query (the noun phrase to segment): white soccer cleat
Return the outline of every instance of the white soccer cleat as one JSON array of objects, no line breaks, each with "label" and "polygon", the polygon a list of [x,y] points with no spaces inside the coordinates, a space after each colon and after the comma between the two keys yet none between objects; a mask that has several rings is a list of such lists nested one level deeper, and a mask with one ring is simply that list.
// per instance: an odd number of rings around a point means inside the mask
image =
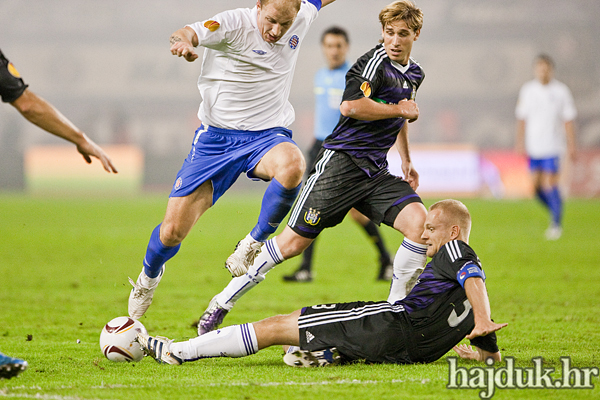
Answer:
[{"label": "white soccer cleat", "polygon": [[248,236],[240,241],[239,241],[233,254],[229,256],[225,264],[225,266],[234,277],[238,277],[246,274],[248,270],[253,263],[257,255],[260,253],[263,242],[257,241]]},{"label": "white soccer cleat", "polygon": [[562,228],[556,225],[552,225],[546,230],[545,235],[547,240],[558,240],[562,235]]},{"label": "white soccer cleat", "polygon": [[170,345],[174,341],[164,337],[152,337],[141,331],[137,333],[137,340],[145,353],[153,358],[159,363],[164,364],[181,365],[184,361],[170,352]]},{"label": "white soccer cleat", "polygon": [[153,295],[163,275],[165,268],[163,264],[161,271],[154,284],[150,287],[146,287],[142,284],[142,280],[145,274],[143,270],[135,283],[130,277],[129,282],[133,287],[129,296],[128,309],[129,316],[134,319],[138,319],[142,317],[152,303]]},{"label": "white soccer cleat", "polygon": [[320,367],[339,364],[342,361],[339,353],[335,347],[333,348],[317,351],[302,350],[296,346],[290,346],[283,358],[283,360],[287,365],[295,367]]}]

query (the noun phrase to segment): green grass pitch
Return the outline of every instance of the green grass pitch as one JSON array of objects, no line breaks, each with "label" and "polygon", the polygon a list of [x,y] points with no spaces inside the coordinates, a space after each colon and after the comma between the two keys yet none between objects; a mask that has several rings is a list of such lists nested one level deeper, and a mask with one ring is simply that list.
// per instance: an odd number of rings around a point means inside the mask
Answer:
[{"label": "green grass pitch", "polygon": [[[478,399],[479,390],[447,390],[449,367],[445,357],[432,364],[407,366],[358,364],[340,367],[298,370],[282,364],[280,348],[270,348],[245,359],[209,359],[178,366],[159,365],[148,357],[137,363],[113,363],[104,358],[97,343],[103,325],[116,316],[127,315],[128,277],[137,278],[150,232],[164,216],[167,195],[96,199],[40,198],[6,194],[0,196],[0,352],[27,360],[30,368],[16,379],[0,381],[0,397],[63,399],[291,399],[295,398],[360,399]],[[575,200],[567,201],[563,239],[548,243],[543,236],[548,216],[535,201],[500,201],[465,199],[475,221],[470,241],[484,265],[494,320],[510,324],[497,335],[504,356],[514,356],[519,367],[530,367],[532,358],[542,356],[545,366],[560,369],[560,357],[569,356],[576,367],[598,367],[600,363],[600,290],[599,201]],[[254,225],[260,205],[260,195],[230,192],[201,219],[167,269],[152,306],[142,321],[150,333],[182,340],[196,335],[192,326],[211,299],[230,279],[222,264],[235,245]],[[323,233],[316,248],[315,281],[309,284],[285,284],[281,277],[296,268],[300,259],[288,261],[274,269],[260,286],[241,300],[225,320],[226,325],[253,321],[318,303],[386,299],[388,284],[375,281],[377,267],[375,250],[352,220]],[[551,389],[497,389],[494,399],[600,398],[599,379],[593,379],[594,389],[565,390]],[[388,227],[382,227],[389,250],[395,253],[402,236]],[[476,364],[459,360],[459,366],[472,367]],[[434,200],[424,200],[428,207]]]}]

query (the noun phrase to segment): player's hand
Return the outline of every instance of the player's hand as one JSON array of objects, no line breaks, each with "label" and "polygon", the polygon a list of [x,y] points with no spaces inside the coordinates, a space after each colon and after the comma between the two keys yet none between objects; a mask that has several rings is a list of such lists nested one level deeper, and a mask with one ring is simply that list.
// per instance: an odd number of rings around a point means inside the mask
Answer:
[{"label": "player's hand", "polygon": [[498,324],[490,320],[482,322],[476,323],[475,326],[469,335],[466,336],[467,339],[473,339],[480,336],[485,336],[493,332],[495,332],[507,326],[507,323]]},{"label": "player's hand", "polygon": [[419,116],[419,109],[417,104],[414,100],[410,100],[404,99],[399,104],[402,108],[401,117],[406,119],[409,123],[417,120]]},{"label": "player's hand", "polygon": [[171,53],[179,57],[183,57],[185,59],[189,62],[192,62],[198,58],[198,54],[195,52],[194,48],[191,44],[181,41],[173,43],[170,49]]},{"label": "player's hand", "polygon": [[478,351],[474,350],[473,349],[470,345],[465,344],[461,344],[461,345],[454,346],[453,349],[461,358],[471,360],[481,361],[479,358],[480,355]]},{"label": "player's hand", "polygon": [[481,361],[481,362],[485,361],[489,358],[491,358],[495,361],[500,362],[502,358],[500,352],[494,352],[494,353],[483,350],[475,346],[472,347],[466,344],[461,344],[463,345],[454,346],[453,349],[461,358],[470,360]]},{"label": "player's hand", "polygon": [[416,191],[419,185],[419,175],[417,171],[416,171],[413,166],[411,161],[407,163],[403,163],[402,165],[403,175],[404,173],[404,178],[414,191]]},{"label": "player's hand", "polygon": [[102,148],[95,143],[84,134],[85,141],[77,145],[77,150],[83,157],[87,163],[91,163],[92,161],[91,157],[94,157],[100,160],[102,164],[104,169],[108,172],[118,173],[117,169],[113,164],[110,158],[102,149]]}]

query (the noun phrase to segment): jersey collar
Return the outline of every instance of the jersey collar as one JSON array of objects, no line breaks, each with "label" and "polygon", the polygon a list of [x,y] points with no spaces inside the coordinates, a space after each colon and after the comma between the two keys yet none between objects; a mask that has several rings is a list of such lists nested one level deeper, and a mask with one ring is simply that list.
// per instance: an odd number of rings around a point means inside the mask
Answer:
[{"label": "jersey collar", "polygon": [[411,60],[410,57],[408,63],[404,66],[399,63],[394,61],[390,59],[390,61],[393,67],[394,67],[402,73],[405,74],[406,72],[410,67],[411,63]]}]

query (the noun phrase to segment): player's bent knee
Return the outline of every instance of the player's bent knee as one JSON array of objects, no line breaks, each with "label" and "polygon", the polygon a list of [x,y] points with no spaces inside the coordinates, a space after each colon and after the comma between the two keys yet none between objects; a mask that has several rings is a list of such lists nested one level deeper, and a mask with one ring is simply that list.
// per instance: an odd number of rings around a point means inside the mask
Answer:
[{"label": "player's bent knee", "polygon": [[424,229],[424,225],[427,213],[425,206],[421,203],[414,202],[403,208],[396,218],[394,224],[394,228],[401,232],[407,239],[417,242],[422,242],[421,236]]},{"label": "player's bent knee", "polygon": [[175,246],[181,243],[186,237],[188,232],[178,227],[174,224],[163,223],[161,226],[160,235],[160,239],[164,246]]}]

